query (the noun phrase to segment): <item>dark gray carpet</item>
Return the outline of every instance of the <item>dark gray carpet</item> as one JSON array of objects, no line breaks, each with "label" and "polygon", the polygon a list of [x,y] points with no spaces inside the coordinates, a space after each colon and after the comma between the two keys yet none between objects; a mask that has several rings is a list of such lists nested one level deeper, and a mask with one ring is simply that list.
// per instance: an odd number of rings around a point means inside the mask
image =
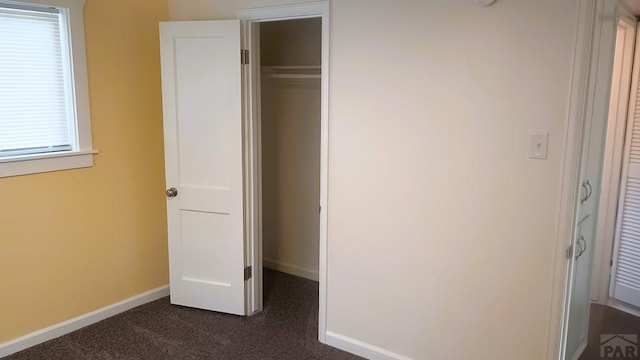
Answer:
[{"label": "dark gray carpet", "polygon": [[361,359],[355,356],[317,342],[318,284],[312,281],[265,269],[264,276],[264,289],[265,301],[263,313],[250,317],[241,317],[170,305],[168,297],[149,303],[77,331],[7,357],[2,360],[47,359],[73,360],[80,359],[110,360],[115,359],[191,359],[294,360],[331,359],[339,360]]}]

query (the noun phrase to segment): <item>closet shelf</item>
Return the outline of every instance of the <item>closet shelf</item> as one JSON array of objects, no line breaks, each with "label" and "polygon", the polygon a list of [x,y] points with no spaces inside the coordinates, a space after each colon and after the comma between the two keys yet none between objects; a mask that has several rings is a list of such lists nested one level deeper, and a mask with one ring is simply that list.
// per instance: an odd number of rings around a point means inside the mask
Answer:
[{"label": "closet shelf", "polygon": [[321,77],[320,71],[322,67],[313,65],[308,65],[304,66],[262,66],[262,75],[266,77],[277,79],[320,79]]}]

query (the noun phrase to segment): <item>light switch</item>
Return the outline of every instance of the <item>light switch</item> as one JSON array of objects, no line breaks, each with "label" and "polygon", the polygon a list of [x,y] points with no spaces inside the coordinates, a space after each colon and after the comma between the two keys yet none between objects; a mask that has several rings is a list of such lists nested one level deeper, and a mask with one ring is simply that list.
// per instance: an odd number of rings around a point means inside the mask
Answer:
[{"label": "light switch", "polygon": [[546,160],[547,158],[549,136],[549,132],[536,132],[531,133],[530,139],[529,154],[529,158],[534,159],[541,159]]}]

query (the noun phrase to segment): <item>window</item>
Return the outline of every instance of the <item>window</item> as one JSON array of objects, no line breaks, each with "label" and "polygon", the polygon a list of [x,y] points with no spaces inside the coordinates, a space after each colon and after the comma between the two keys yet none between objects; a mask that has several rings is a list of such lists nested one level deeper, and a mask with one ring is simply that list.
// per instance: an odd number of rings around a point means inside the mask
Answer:
[{"label": "window", "polygon": [[0,0],[0,84],[0,177],[92,166],[93,162],[88,102],[82,11],[84,0],[35,0],[24,2]]}]

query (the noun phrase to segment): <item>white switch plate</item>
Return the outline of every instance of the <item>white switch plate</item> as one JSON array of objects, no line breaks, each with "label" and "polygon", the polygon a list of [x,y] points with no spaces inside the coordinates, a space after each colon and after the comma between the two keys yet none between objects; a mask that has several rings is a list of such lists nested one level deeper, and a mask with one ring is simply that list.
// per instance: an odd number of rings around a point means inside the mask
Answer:
[{"label": "white switch plate", "polygon": [[529,158],[534,159],[541,159],[546,160],[547,158],[549,136],[549,132],[542,132],[536,131],[531,133],[530,139],[529,154]]}]

